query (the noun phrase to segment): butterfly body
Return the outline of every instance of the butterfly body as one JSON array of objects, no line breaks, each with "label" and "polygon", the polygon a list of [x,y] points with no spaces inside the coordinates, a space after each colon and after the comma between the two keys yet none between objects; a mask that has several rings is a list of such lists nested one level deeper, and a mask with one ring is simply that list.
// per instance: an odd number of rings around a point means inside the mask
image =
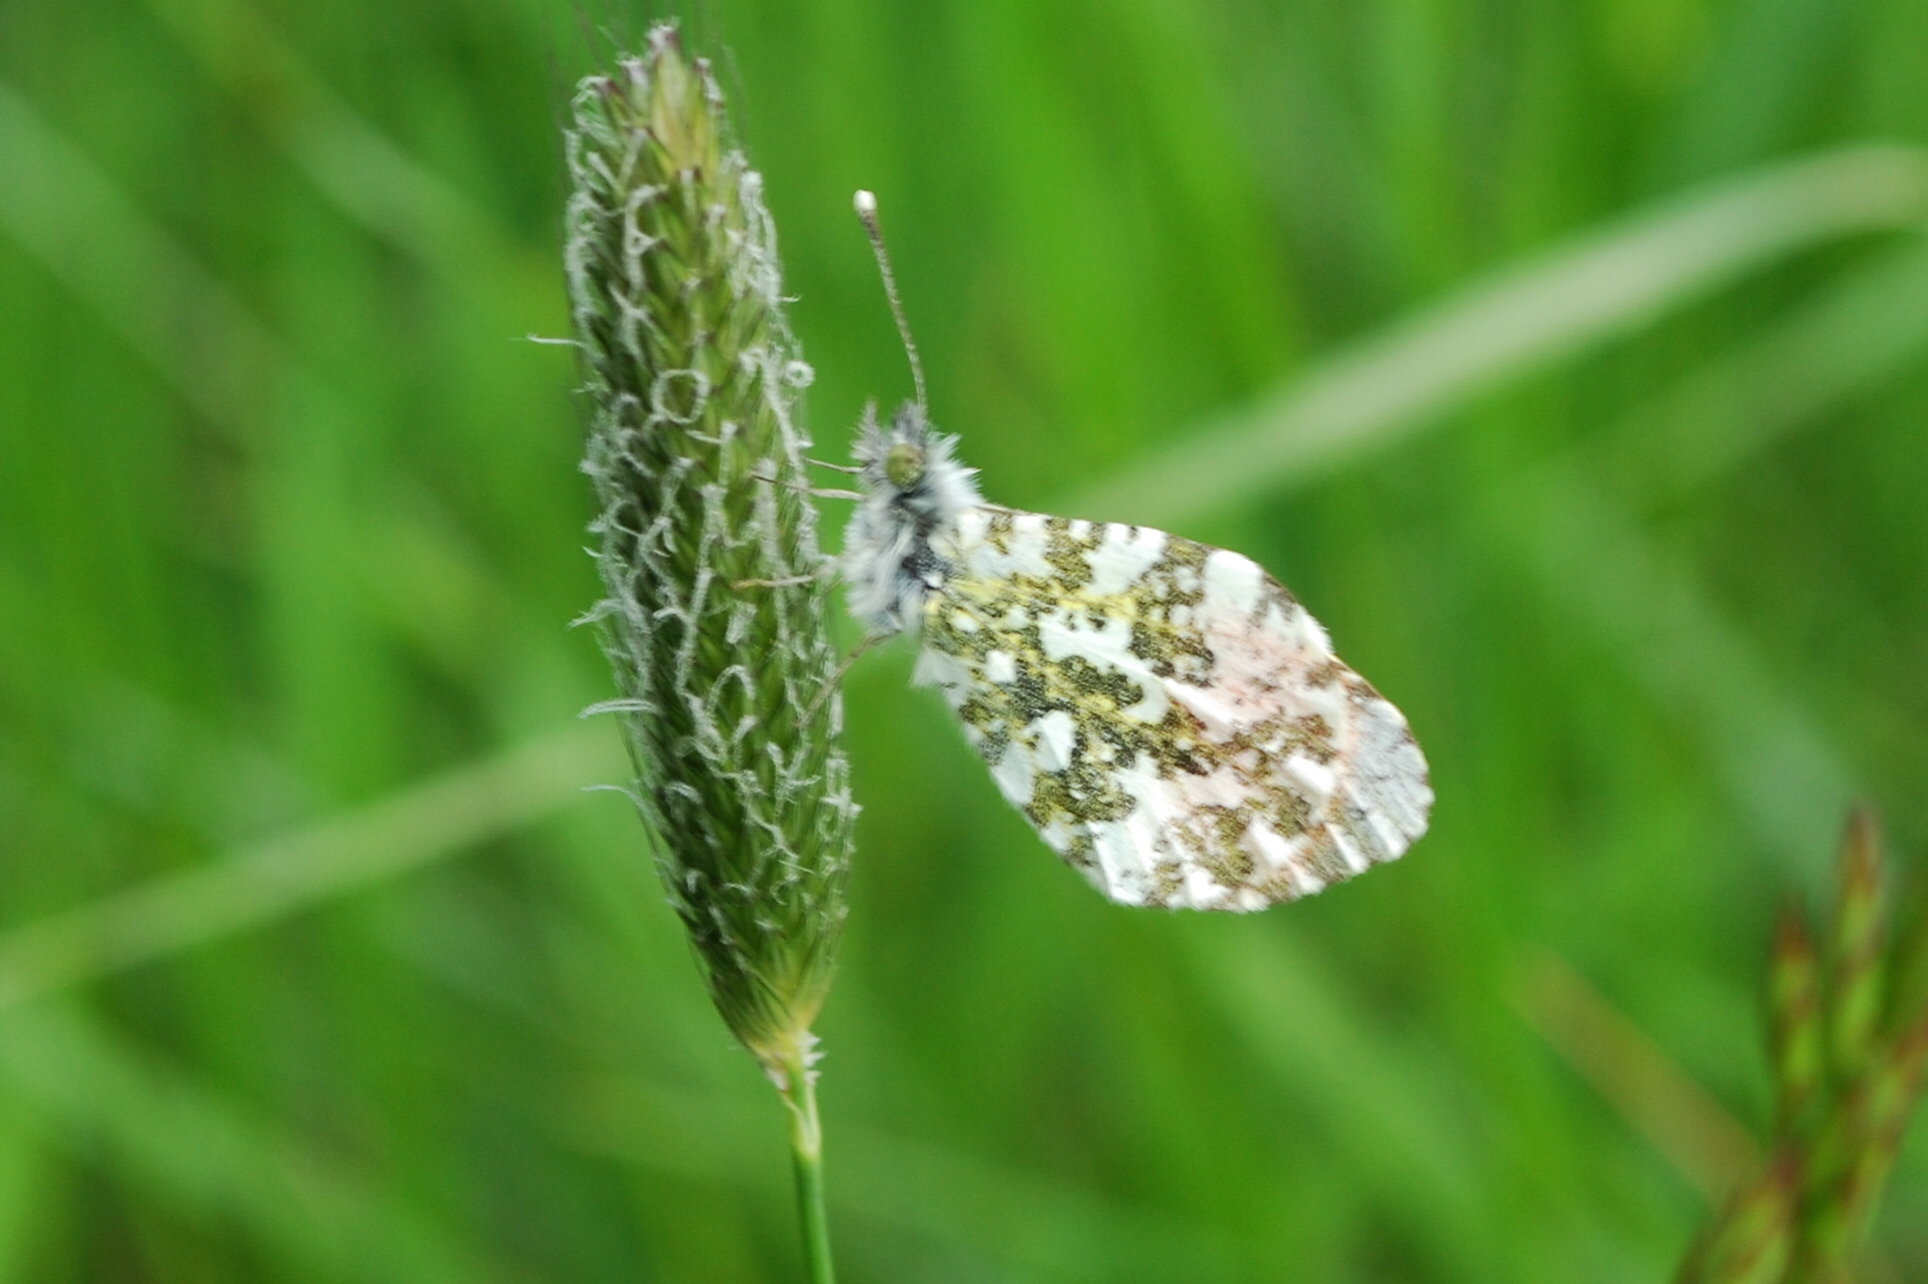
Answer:
[{"label": "butterfly body", "polygon": [[1423,832],[1433,798],[1423,758],[1400,713],[1333,655],[1324,629],[1270,576],[1243,556],[1149,528],[1024,513],[984,503],[947,437],[932,430],[919,407],[907,405],[886,428],[869,415],[857,451],[863,497],[847,534],[844,569],[852,608],[876,636],[910,630],[921,639],[916,679],[942,691],[1002,792],[1054,849],[1112,900],[1125,904],[1250,911],[1305,895],[1399,855]]}]

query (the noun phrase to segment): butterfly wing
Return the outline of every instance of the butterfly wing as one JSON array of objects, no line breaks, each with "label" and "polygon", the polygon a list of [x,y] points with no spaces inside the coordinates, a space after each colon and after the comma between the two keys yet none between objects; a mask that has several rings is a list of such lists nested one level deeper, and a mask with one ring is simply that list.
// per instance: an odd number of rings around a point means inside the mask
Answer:
[{"label": "butterfly wing", "polygon": [[941,553],[953,568],[925,604],[918,680],[941,688],[1003,792],[1052,847],[1114,902],[1247,911],[1303,896],[1401,855],[1425,829],[1433,797],[1423,758],[1401,713],[1333,655],[1323,627],[1250,559],[1148,528],[1078,521],[987,507],[964,511]]}]

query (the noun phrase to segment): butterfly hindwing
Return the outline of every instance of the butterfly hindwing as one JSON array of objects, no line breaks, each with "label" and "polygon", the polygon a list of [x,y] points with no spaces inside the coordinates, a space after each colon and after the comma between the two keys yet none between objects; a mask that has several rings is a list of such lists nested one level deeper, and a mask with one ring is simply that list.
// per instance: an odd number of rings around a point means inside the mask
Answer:
[{"label": "butterfly hindwing", "polygon": [[923,605],[920,679],[942,689],[1003,792],[1053,848],[1116,902],[1245,911],[1306,895],[1404,852],[1425,827],[1432,796],[1423,758],[1399,712],[1333,655],[1323,628],[1255,563],[1237,554],[1143,527],[1082,522],[979,505],[966,509],[932,547],[950,567]]}]

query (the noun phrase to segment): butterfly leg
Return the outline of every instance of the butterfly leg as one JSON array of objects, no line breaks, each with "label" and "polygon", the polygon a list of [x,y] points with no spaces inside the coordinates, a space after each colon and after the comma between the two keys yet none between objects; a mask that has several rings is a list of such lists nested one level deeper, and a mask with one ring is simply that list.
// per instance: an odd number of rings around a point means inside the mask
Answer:
[{"label": "butterfly leg", "polygon": [[835,561],[826,561],[820,569],[808,574],[771,579],[751,579],[731,581],[731,589],[796,587],[832,579],[839,573]]},{"label": "butterfly leg", "polygon": [[819,694],[801,715],[800,722],[807,722],[816,714],[830,694],[841,686],[841,682],[859,658],[889,635],[883,634],[870,634],[865,637],[843,660]]},{"label": "butterfly leg", "polygon": [[749,475],[752,479],[774,485],[778,485],[807,494],[815,498],[823,498],[853,500],[861,500],[865,497],[862,492],[850,490],[814,487],[801,483],[787,481],[763,474],[753,473]]}]

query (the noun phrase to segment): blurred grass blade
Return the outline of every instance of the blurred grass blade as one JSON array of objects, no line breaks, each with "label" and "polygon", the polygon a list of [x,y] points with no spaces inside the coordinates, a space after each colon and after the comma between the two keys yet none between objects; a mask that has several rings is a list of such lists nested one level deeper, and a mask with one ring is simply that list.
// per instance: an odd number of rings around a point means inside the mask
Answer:
[{"label": "blurred grass blade", "polygon": [[1741,1125],[1657,1045],[1558,955],[1542,950],[1523,968],[1515,999],[1531,1024],[1599,1091],[1642,1136],[1711,1199],[1716,1199],[1756,1162],[1757,1147]]},{"label": "blurred grass blade", "polygon": [[460,853],[575,800],[581,783],[609,766],[609,747],[590,727],[576,726],[479,763],[465,766],[376,802],[219,859],[0,935],[0,1012],[58,989],[157,959],[236,931],[250,930],[323,901]]},{"label": "blurred grass blade", "polygon": [[283,1268],[297,1265],[304,1280],[475,1284],[526,1279],[494,1253],[417,1211],[398,1191],[328,1160],[137,1049],[69,1004],[50,1004],[0,1015],[0,1085],[33,1109],[38,1119],[82,1154],[111,1159],[123,1185],[131,1182],[154,1205],[206,1226],[239,1225]]},{"label": "blurred grass blade", "polygon": [[147,0],[146,7],[179,39],[212,81],[242,102],[271,98],[277,109],[249,114],[253,124],[269,132],[281,149],[340,210],[422,262],[455,273],[473,270],[479,257],[498,263],[513,261],[531,273],[550,270],[545,257],[512,244],[504,228],[490,214],[361,115],[312,70],[257,6],[226,0]]},{"label": "blurred grass blade", "polygon": [[1638,326],[1796,252],[1858,234],[1911,227],[1928,230],[1928,150],[1862,145],[1784,164],[1688,193],[1488,278],[1301,373],[1261,404],[1183,435],[1171,448],[1066,502],[1066,511],[1163,523],[1311,480],[1371,450],[1384,447],[1472,397]]},{"label": "blurred grass blade", "polygon": [[15,238],[164,376],[184,400],[238,442],[249,439],[274,374],[286,365],[278,344],[237,295],[166,234],[91,159],[56,132],[35,107],[0,80],[0,230]]},{"label": "blurred grass blade", "polygon": [[1372,1027],[1362,1015],[1365,1005],[1352,999],[1288,938],[1263,932],[1259,929],[1185,937],[1199,995],[1207,997],[1287,1095],[1297,1100],[1322,1102],[1335,1118],[1345,1118],[1361,1131],[1331,1140],[1333,1165],[1442,1263],[1451,1263],[1451,1278],[1476,1279],[1500,1248],[1500,1226],[1460,1177],[1471,1163],[1467,1155],[1476,1142],[1451,1104],[1454,1088],[1440,1077],[1442,1060],[1431,1060],[1421,1072],[1408,1050]]},{"label": "blurred grass blade", "polygon": [[47,1147],[26,1106],[12,1094],[0,1093],[0,1280],[24,1280],[36,1249],[40,1230],[53,1219],[44,1205],[51,1193]]},{"label": "blurred grass blade", "polygon": [[1836,55],[1853,48],[1850,36],[1857,24],[1842,17],[1862,7],[1859,0],[1752,0],[1703,12],[1698,20],[1718,25],[1720,32],[1707,51],[1707,62],[1677,106],[1657,167],[1663,175],[1714,172],[1762,157],[1798,141],[1804,109],[1825,93]]},{"label": "blurred grass blade", "polygon": [[1906,908],[1906,912],[1899,915],[1887,986],[1889,997],[1888,1024],[1893,1027],[1907,1028],[1928,1022],[1928,894],[1916,894]]},{"label": "blurred grass blade", "polygon": [[1855,797],[1855,772],[1804,704],[1764,663],[1746,633],[1721,611],[1681,556],[1654,537],[1596,484],[1585,455],[1577,452],[1516,475],[1480,502],[1478,515],[1488,535],[1482,550],[1492,565],[1519,566],[1549,601],[1574,616],[1603,643],[1602,653],[1613,657],[1649,691],[1655,706],[1702,745],[1709,772],[1762,849],[1773,853],[1808,886],[1820,884],[1834,827],[1831,819]]},{"label": "blurred grass blade", "polygon": [[[831,1207],[880,1230],[938,1244],[971,1267],[965,1278],[1076,1282],[1151,1279],[1203,1284],[1240,1280],[1233,1245],[1180,1210],[1128,1206],[1102,1184],[1085,1185],[1030,1166],[1003,1163],[956,1145],[932,1144],[842,1117],[835,1120],[841,1177],[830,1189]],[[768,1115],[738,1094],[627,1078],[583,1084],[557,1101],[555,1124],[577,1147],[684,1180],[713,1181],[755,1192],[775,1205],[783,1196],[781,1174],[768,1164]],[[887,1239],[878,1233],[868,1253],[851,1256],[873,1260]]]},{"label": "blurred grass blade", "polygon": [[[1804,796],[1850,798],[1856,772],[1804,708],[1801,693],[1775,683],[1745,634],[1720,615],[1707,591],[1597,485],[1596,449],[1586,446],[1510,481],[1486,508],[1497,528],[1492,550],[1527,565],[1550,597],[1574,608],[1708,750],[1759,837],[1803,871],[1818,875],[1824,828],[1814,813],[1787,804]],[[1911,246],[1857,268],[1790,319],[1624,416],[1620,427],[1608,434],[1609,472],[1622,476],[1629,494],[1655,501],[1675,500],[1794,429],[1815,423],[1876,380],[1906,368],[1928,341],[1928,246]],[[1811,1044],[1783,1049],[1796,1058],[1823,1057],[1827,1039],[1816,1024]],[[1614,594],[1642,584],[1646,622]]]},{"label": "blurred grass blade", "polygon": [[[1601,445],[1587,443],[1511,478],[1480,506],[1492,530],[1490,555],[1520,565],[1547,596],[1596,633],[1682,727],[1706,745],[1709,761],[1763,844],[1782,854],[1791,867],[1819,877],[1828,829],[1824,811],[1803,805],[1802,799],[1851,799],[1857,773],[1803,704],[1801,693],[1775,681],[1745,633],[1724,617],[1696,576],[1676,560],[1597,481],[1604,468],[1636,500],[1670,502],[1800,427],[1819,422],[1883,377],[1901,374],[1928,344],[1928,244],[1916,243],[1876,256],[1825,287],[1793,314],[1620,417]],[[1643,611],[1626,609],[1636,584]]]},{"label": "blurred grass blade", "polygon": [[1797,430],[1832,423],[1831,414],[1848,399],[1914,368],[1928,345],[1928,241],[1904,244],[1845,270],[1760,333],[1644,401],[1605,434],[1603,448],[1626,494],[1644,504],[1678,502]]}]

